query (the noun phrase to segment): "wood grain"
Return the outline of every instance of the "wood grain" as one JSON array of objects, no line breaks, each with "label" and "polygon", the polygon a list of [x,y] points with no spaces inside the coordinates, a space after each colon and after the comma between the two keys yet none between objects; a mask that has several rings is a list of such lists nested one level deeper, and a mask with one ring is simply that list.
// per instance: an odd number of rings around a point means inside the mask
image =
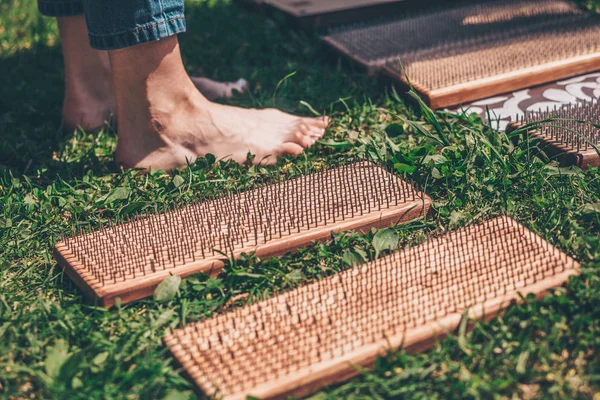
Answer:
[{"label": "wood grain", "polygon": [[422,351],[457,328],[466,310],[471,318],[491,318],[511,303],[530,293],[540,296],[547,290],[564,284],[570,276],[579,274],[578,263],[510,218],[501,217],[435,238],[424,243],[289,292],[179,329],[165,336],[164,341],[187,374],[204,394],[229,399],[243,399],[248,395],[266,399],[281,399],[291,396],[304,396],[359,374],[359,367],[371,367],[378,356],[399,347],[414,351]]}]

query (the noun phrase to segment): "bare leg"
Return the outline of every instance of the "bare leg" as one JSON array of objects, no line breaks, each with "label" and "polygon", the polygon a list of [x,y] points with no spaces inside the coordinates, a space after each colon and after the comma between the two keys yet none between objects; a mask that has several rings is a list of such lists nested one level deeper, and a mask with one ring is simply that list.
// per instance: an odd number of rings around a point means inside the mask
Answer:
[{"label": "bare leg", "polygon": [[78,127],[88,130],[100,128],[116,109],[109,58],[107,52],[92,49],[89,44],[85,19],[83,15],[68,17],[61,17],[57,18],[62,45],[65,65],[65,90],[63,108],[64,125],[68,129],[74,129]]},{"label": "bare leg", "polygon": [[[65,90],[63,106],[63,116],[65,128],[72,130],[80,127],[86,130],[94,130],[101,127],[116,111],[111,69],[108,52],[96,50],[90,47],[85,19],[83,15],[68,17],[61,17],[57,18],[63,50],[65,65]],[[205,96],[211,100],[218,98],[231,98],[237,93],[244,93],[247,83],[242,79],[235,82],[219,82],[204,78],[192,78],[195,85]]]},{"label": "bare leg", "polygon": [[266,110],[242,109],[209,102],[195,87],[183,67],[177,37],[173,36],[165,39],[109,52],[112,66],[117,105],[119,137],[116,154],[117,162],[127,168],[132,167],[163,169],[167,170],[180,167],[200,156],[210,153],[220,158],[231,158],[239,162],[245,162],[249,151],[256,156],[254,162],[274,162],[277,156],[287,154],[298,155],[322,136],[329,121],[325,118],[303,118],[287,114],[274,109]]}]

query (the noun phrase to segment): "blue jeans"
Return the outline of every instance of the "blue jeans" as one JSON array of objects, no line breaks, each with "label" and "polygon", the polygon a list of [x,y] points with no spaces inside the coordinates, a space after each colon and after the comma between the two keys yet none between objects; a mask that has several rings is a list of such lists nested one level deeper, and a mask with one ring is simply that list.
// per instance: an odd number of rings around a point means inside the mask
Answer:
[{"label": "blue jeans", "polygon": [[38,0],[38,8],[43,15],[57,17],[85,14],[86,24],[88,29],[90,45],[94,48],[100,50],[109,50],[123,48],[143,43],[159,40],[186,31],[186,25],[183,0]]}]

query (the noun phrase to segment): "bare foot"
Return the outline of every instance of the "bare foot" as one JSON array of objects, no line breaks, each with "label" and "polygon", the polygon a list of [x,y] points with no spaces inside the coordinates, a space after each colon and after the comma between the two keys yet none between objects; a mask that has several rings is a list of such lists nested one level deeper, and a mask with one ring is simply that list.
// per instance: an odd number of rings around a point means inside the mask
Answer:
[{"label": "bare foot", "polygon": [[77,83],[73,83],[73,79],[66,78],[64,100],[62,110],[64,128],[70,131],[80,128],[87,131],[93,131],[100,128],[113,117],[116,110],[116,105],[112,83],[110,68],[104,70],[100,62],[88,70],[90,75],[81,79],[77,79]]},{"label": "bare foot", "polygon": [[201,156],[211,153],[218,158],[230,158],[241,163],[246,162],[248,153],[255,154],[254,163],[272,163],[281,155],[298,155],[322,137],[329,122],[328,118],[302,118],[271,109],[266,110],[244,109],[212,103],[199,93],[184,70],[176,36],[159,41],[110,52],[116,91],[119,136],[115,160],[126,168],[137,167],[169,170],[181,167]]},{"label": "bare foot", "polygon": [[193,96],[184,102],[171,102],[172,98],[164,97],[164,103],[155,102],[152,107],[153,111],[148,124],[139,125],[137,117],[121,119],[119,123],[119,140],[116,153],[116,162],[126,168],[150,168],[168,170],[179,168],[199,157],[210,153],[221,159],[232,159],[239,163],[246,163],[249,152],[254,155],[254,163],[270,164],[276,161],[277,156],[288,155],[299,155],[324,135],[325,129],[329,122],[328,118],[302,118],[273,109],[259,110],[226,106],[209,102],[199,96]]},{"label": "bare foot", "polygon": [[71,130],[81,127],[86,130],[93,130],[102,126],[116,109],[110,63],[107,52],[98,51],[91,48],[88,41],[87,30],[84,17],[82,15],[71,17],[61,17],[57,18],[59,26],[65,64],[65,90],[63,106],[63,120],[65,128]]}]

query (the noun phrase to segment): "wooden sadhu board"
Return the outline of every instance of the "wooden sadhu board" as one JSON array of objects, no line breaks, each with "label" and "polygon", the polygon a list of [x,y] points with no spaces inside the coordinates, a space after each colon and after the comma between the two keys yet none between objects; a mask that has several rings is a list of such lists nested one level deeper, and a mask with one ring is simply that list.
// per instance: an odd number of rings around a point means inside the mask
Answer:
[{"label": "wooden sadhu board", "polygon": [[332,233],[347,230],[367,231],[372,227],[384,227],[407,222],[426,215],[432,203],[429,197],[384,169],[367,162],[359,162],[243,192],[238,192],[222,198],[210,199],[163,214],[146,215],[127,223],[73,236],[55,244],[54,256],[69,276],[93,302],[109,307],[119,298],[122,304],[152,295],[159,283],[171,275],[186,276],[201,272],[213,275],[219,272],[227,259],[237,258],[244,253],[254,253],[261,257],[279,255],[315,242],[329,239]]},{"label": "wooden sadhu board", "polygon": [[520,120],[509,123],[507,133],[515,132],[520,129],[525,136],[538,143],[538,148],[544,152],[550,158],[558,161],[565,166],[577,166],[584,169],[600,166],[600,103],[596,99],[589,101],[584,101],[574,104],[569,104],[551,109],[528,111]]},{"label": "wooden sadhu board", "polygon": [[497,0],[433,8],[429,11],[410,14],[358,25],[336,28],[323,37],[324,42],[336,51],[362,65],[372,72],[389,78],[406,88],[412,86],[432,108],[443,108],[593,71],[600,70],[600,16],[585,12],[566,0]]},{"label": "wooden sadhu board", "polygon": [[325,386],[340,382],[359,374],[359,367],[369,367],[381,355],[391,348],[403,347],[410,350],[423,350],[432,345],[437,337],[443,336],[457,328],[465,311],[471,318],[485,318],[493,316],[514,301],[520,301],[520,295],[541,295],[548,289],[562,285],[572,275],[578,274],[580,264],[509,217],[500,217],[431,239],[426,242],[280,295],[173,331],[165,336],[164,341],[193,382],[204,394],[230,400],[252,396],[263,399],[276,399],[309,394]]},{"label": "wooden sadhu board", "polygon": [[[419,2],[415,0],[265,0],[264,3],[274,10],[280,11],[291,18],[297,25],[307,28],[314,28],[331,26],[376,18],[404,11],[409,8],[413,8],[419,4],[423,7],[423,0]],[[425,2],[430,4],[439,2],[439,0],[425,0]]]}]

